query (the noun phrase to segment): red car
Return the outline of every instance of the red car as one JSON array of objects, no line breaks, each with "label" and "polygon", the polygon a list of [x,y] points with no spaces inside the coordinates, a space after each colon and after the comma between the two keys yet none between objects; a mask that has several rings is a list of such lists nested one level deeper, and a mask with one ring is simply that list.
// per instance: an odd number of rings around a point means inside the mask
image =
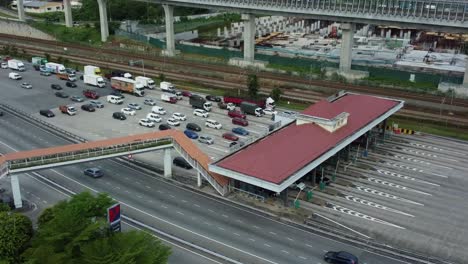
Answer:
[{"label": "red car", "polygon": [[83,95],[88,98],[94,99],[98,99],[99,98],[99,94],[96,91],[87,89],[83,91]]},{"label": "red car", "polygon": [[233,141],[237,141],[240,139],[237,136],[232,133],[227,132],[225,133],[221,136],[225,139]]},{"label": "red car", "polygon": [[246,115],[239,111],[232,110],[234,111],[228,111],[228,116],[232,118],[239,118],[246,119]]},{"label": "red car", "polygon": [[236,125],[245,126],[243,127],[248,126],[248,121],[245,119],[236,117],[232,119],[232,123]]},{"label": "red car", "polygon": [[191,97],[192,95],[193,94],[189,91],[182,91],[182,96],[187,97]]}]

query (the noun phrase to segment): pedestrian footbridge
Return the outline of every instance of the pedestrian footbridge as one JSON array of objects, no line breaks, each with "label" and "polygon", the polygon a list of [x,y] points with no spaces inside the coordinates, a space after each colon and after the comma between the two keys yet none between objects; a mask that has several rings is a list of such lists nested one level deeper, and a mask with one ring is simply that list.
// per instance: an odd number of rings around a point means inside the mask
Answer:
[{"label": "pedestrian footbridge", "polygon": [[[205,154],[189,139],[182,132],[175,130],[162,131],[131,136],[54,147],[10,153],[0,156],[0,177],[11,174],[28,172],[41,169],[45,169],[104,159],[131,155],[153,151],[164,151],[164,177],[170,177],[172,173],[172,167],[171,148],[177,151],[193,168],[197,170],[199,179],[199,186],[201,183],[201,176],[207,181],[223,196],[228,193],[228,178],[208,171],[208,165],[211,161],[209,157]],[[19,188],[19,183],[16,177],[12,179],[13,195],[15,199],[15,206],[21,207],[21,198]]]}]

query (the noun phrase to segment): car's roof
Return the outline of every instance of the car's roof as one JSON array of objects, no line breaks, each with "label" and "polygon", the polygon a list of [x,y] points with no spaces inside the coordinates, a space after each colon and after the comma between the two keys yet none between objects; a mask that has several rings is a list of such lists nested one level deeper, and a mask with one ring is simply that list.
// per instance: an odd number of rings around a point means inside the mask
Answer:
[{"label": "car's roof", "polygon": [[100,171],[100,169],[95,167],[91,168],[87,168],[86,170],[95,171]]},{"label": "car's roof", "polygon": [[337,256],[341,258],[346,258],[350,259],[357,260],[357,257],[356,257],[352,254],[345,251],[339,251],[341,252],[337,252]]}]

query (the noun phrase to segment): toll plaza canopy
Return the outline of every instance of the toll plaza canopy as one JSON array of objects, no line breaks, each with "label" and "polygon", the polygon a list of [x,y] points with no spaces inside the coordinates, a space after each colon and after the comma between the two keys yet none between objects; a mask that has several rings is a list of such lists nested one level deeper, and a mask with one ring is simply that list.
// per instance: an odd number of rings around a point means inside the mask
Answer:
[{"label": "toll plaza canopy", "polygon": [[279,113],[274,119],[288,124],[263,138],[209,165],[209,170],[234,179],[276,192],[280,192],[361,136],[383,121],[403,107],[404,102],[399,100],[351,93],[340,93],[329,98],[316,103],[300,113]]}]

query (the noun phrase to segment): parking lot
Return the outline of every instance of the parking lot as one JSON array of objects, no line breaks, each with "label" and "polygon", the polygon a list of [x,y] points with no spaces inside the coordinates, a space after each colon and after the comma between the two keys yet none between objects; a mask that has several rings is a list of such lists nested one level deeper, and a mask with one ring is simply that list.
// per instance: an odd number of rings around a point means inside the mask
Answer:
[{"label": "parking lot", "polygon": [[[349,163],[343,165],[337,174],[336,181],[322,192],[316,192],[316,197],[326,201],[326,205],[322,207],[309,204],[305,205],[322,215],[369,236],[400,247],[454,259],[464,260],[460,263],[466,263],[468,255],[465,251],[468,240],[468,224],[465,220],[468,216],[468,194],[465,190],[468,186],[468,144],[431,136],[403,135],[394,135],[384,144],[380,145],[366,157],[359,158],[355,164]],[[320,219],[320,221],[330,224],[329,220]]]},{"label": "parking lot", "polygon": [[[8,74],[13,71],[6,69],[0,69],[0,77],[4,84],[0,88],[6,102],[23,109],[55,125],[85,138],[92,140],[131,135],[153,131],[159,131],[158,126],[162,123],[167,123],[167,119],[177,112],[186,115],[187,121],[180,121],[180,126],[172,128],[184,131],[188,123],[194,123],[200,126],[202,130],[198,135],[207,135],[214,139],[214,144],[209,145],[193,140],[201,149],[214,160],[231,152],[234,148],[230,147],[231,141],[223,138],[222,134],[231,131],[236,125],[231,124],[231,118],[227,116],[227,110],[221,110],[214,101],[213,106],[208,118],[198,117],[193,114],[194,109],[190,106],[188,96],[174,104],[167,103],[161,101],[161,90],[157,88],[153,90],[145,90],[146,94],[143,98],[128,94],[124,94],[124,103],[120,105],[113,104],[106,102],[106,95],[110,94],[112,90],[109,84],[104,88],[97,88],[85,85],[81,79],[76,82],[78,87],[74,88],[66,87],[64,80],[58,80],[55,75],[47,76],[42,76],[28,64],[26,64],[27,70],[19,73],[24,79],[16,81],[8,78]],[[248,142],[268,132],[268,126],[273,123],[268,115],[257,117],[248,115],[249,125],[245,128],[250,134],[246,136],[238,135],[240,141]],[[152,128],[144,127],[139,125],[139,120],[146,117],[151,111],[152,106],[143,103],[146,98],[151,98],[168,112],[164,115],[160,115],[163,121]],[[81,105],[87,104],[90,99],[84,98],[82,92],[86,89],[92,89],[98,92],[102,98],[97,99],[104,104],[104,108],[100,108],[93,112],[88,112],[81,110]],[[136,111],[136,115],[132,116],[127,115],[127,120],[117,120],[112,118],[113,112],[120,112],[122,108],[127,107],[129,103],[137,103],[143,108]],[[59,98],[53,94],[58,91],[51,88],[51,84],[60,84],[63,88],[62,92],[70,96],[83,96],[84,102],[77,103],[68,98]],[[74,106],[79,112],[74,116],[62,114],[57,107],[64,104]],[[157,164],[162,165],[160,153],[150,153],[138,155],[147,158]],[[205,119],[214,119],[223,125],[221,130],[205,127]],[[55,117],[49,118],[39,115],[39,109],[50,109],[55,113]],[[23,89],[19,86],[24,82],[32,83],[33,89]],[[13,89],[15,92],[7,92]]]}]

